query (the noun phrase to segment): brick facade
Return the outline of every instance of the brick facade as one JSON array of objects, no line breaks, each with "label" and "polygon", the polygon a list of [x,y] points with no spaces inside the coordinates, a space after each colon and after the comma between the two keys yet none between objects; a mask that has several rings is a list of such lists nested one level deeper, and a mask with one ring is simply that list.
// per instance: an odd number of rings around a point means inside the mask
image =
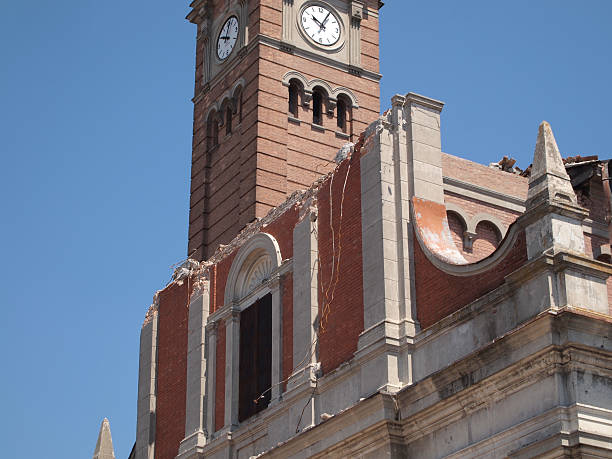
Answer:
[{"label": "brick facade", "polygon": [[415,260],[415,282],[417,309],[417,316],[422,328],[427,328],[443,318],[457,311],[503,283],[504,277],[524,264],[527,260],[525,235],[521,232],[510,253],[496,267],[484,274],[464,277],[450,275],[439,270],[428,260],[419,244],[415,244],[414,254]]},{"label": "brick facade", "polygon": [[159,293],[159,306],[157,388],[157,411],[155,431],[155,459],[165,459],[175,456],[180,442],[184,436],[187,365],[187,331],[188,321],[189,287],[187,281],[181,285],[173,284]]}]

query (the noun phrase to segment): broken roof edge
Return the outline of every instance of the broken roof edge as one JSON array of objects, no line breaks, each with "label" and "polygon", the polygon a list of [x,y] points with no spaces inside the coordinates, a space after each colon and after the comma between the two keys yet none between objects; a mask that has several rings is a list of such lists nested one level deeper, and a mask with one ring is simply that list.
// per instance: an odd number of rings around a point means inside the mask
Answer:
[{"label": "broken roof edge", "polygon": [[[418,198],[412,198],[412,207],[413,226],[417,241],[425,256],[436,268],[448,274],[461,277],[477,275],[492,269],[510,254],[523,227],[520,217],[510,225],[506,234],[495,251],[483,259],[471,263],[466,261],[455,245],[449,230],[447,235],[444,230],[448,228],[448,222],[446,218],[446,205]],[[424,212],[428,213],[433,227],[427,227],[423,224],[425,217]],[[433,207],[432,212],[428,211],[428,207]]]}]

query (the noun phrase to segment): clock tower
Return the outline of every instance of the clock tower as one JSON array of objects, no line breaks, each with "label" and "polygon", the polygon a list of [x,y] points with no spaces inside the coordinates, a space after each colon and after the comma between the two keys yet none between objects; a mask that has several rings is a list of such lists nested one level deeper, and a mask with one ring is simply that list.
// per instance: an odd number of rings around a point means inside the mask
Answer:
[{"label": "clock tower", "polygon": [[379,116],[379,54],[378,11],[382,3],[376,0],[193,0],[188,20],[197,25],[195,88],[188,255],[199,260],[209,258],[220,244],[227,244],[250,222],[265,215],[269,210],[283,202],[292,192],[309,187],[317,178],[335,167],[334,158],[339,148],[349,142],[355,142],[360,132]]}]

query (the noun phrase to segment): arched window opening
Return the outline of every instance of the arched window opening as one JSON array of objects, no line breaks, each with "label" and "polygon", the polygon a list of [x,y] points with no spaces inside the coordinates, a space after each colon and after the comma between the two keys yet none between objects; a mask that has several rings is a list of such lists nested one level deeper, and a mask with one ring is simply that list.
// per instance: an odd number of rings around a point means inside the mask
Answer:
[{"label": "arched window opening", "polygon": [[460,215],[453,211],[447,211],[447,219],[450,231],[454,242],[456,246],[459,250],[465,250],[466,248],[464,244],[464,234],[466,230],[466,226],[464,221]]},{"label": "arched window opening", "polygon": [[288,108],[289,114],[295,118],[299,117],[298,116],[298,97],[299,87],[295,81],[291,81],[289,87],[289,97]]},{"label": "arched window opening", "polygon": [[227,105],[226,112],[225,122],[226,128],[226,135],[228,135],[232,133],[232,109],[230,104]]},{"label": "arched window opening", "polygon": [[238,420],[241,422],[265,409],[270,404],[272,382],[271,378],[272,364],[272,295],[268,293],[240,313],[240,347]]},{"label": "arched window opening", "polygon": [[207,145],[208,151],[218,146],[219,123],[215,112],[209,116],[207,124]]},{"label": "arched window opening", "polygon": [[323,125],[323,95],[321,91],[316,88],[313,92],[312,100],[313,108],[313,124],[321,126]]},{"label": "arched window opening", "polygon": [[501,234],[496,225],[489,221],[483,220],[478,223],[475,230],[476,233],[473,246],[473,250],[474,256],[478,259],[484,258],[494,252],[497,248],[501,240]]},{"label": "arched window opening", "polygon": [[242,90],[239,95],[239,123],[241,123],[243,118],[243,97]]},{"label": "arched window opening", "polygon": [[347,132],[347,104],[344,98],[338,98],[337,105],[337,125],[338,129],[345,133]]}]

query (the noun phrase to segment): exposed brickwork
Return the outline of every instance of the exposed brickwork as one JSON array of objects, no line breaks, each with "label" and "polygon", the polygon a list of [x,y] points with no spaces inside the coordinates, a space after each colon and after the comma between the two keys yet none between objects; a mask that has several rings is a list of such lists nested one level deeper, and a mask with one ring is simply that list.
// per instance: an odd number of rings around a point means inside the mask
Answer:
[{"label": "exposed brickwork", "polygon": [[452,212],[447,212],[447,218],[452,237],[455,244],[458,249],[465,255],[463,240],[464,240],[464,233],[466,229],[465,223],[463,221],[456,213]]},{"label": "exposed brickwork", "polygon": [[589,217],[595,221],[606,224],[607,218],[609,218],[610,210],[610,205],[605,194],[603,182],[598,178],[595,177],[580,186],[575,190],[576,192],[579,204],[589,210]]},{"label": "exposed brickwork", "polygon": [[487,203],[483,201],[459,195],[453,192],[445,191],[444,198],[446,203],[453,203],[459,206],[471,217],[477,214],[482,213],[489,214],[496,218],[507,227],[514,222],[520,214],[522,213],[505,208]]},{"label": "exposed brickwork", "polygon": [[157,359],[157,413],[155,431],[155,459],[172,459],[177,455],[180,442],[184,436],[186,405],[187,348],[188,324],[188,306],[189,298],[188,281],[180,285],[173,283],[159,293],[159,313]]},{"label": "exposed brickwork", "polygon": [[505,276],[524,264],[527,260],[525,235],[522,231],[510,252],[505,258],[490,271],[473,276],[463,277],[450,275],[439,270],[427,259],[422,250],[419,243],[414,243],[415,269],[415,278],[417,305],[417,316],[422,328],[427,328],[447,316],[467,305],[486,293],[503,284]]},{"label": "exposed brickwork", "polygon": [[489,222],[483,221],[478,224],[476,228],[476,236],[473,242],[472,250],[470,255],[474,257],[474,261],[482,259],[494,252],[499,245],[500,240],[500,236],[496,227]]},{"label": "exposed brickwork", "polygon": [[279,246],[283,260],[290,259],[293,257],[293,230],[298,220],[299,214],[299,210],[297,206],[293,206],[286,211],[274,221],[267,225],[263,226],[262,231],[269,234],[275,238]]},{"label": "exposed brickwork", "polygon": [[[319,305],[321,321],[321,328],[319,344],[320,356],[323,372],[329,372],[351,358],[357,349],[358,338],[364,327],[363,316],[362,239],[361,227],[360,156],[356,151],[350,160],[343,163],[333,178],[333,183],[330,178],[324,182],[318,194],[318,245],[320,261],[319,272]],[[347,174],[346,187],[343,194],[344,181]],[[330,183],[332,198],[330,207]],[[330,217],[333,212],[333,216],[330,226]]]},{"label": "exposed brickwork", "polygon": [[[465,229],[460,219],[450,212],[449,224],[456,245],[468,262],[474,262],[484,258],[493,252],[500,242],[495,226],[484,222],[477,224],[476,231],[477,235],[473,241],[472,249],[467,250],[463,243],[463,233]],[[461,208],[465,213],[463,217],[469,220],[478,214],[486,214],[496,219],[507,228],[513,223],[520,214],[519,212],[497,206],[475,199],[466,197],[452,192],[446,191],[444,196],[445,202],[455,204]],[[510,176],[514,175],[504,172],[499,172]]]},{"label": "exposed brickwork", "polygon": [[210,268],[213,270],[213,279],[211,291],[211,300],[210,304],[211,312],[215,311],[224,306],[225,289],[228,276],[234,259],[236,255],[237,251],[235,251],[226,257],[215,265]]},{"label": "exposed brickwork", "polygon": [[442,165],[443,175],[449,177],[496,191],[525,200],[527,195],[528,179],[524,177],[488,167],[462,158],[442,153]]},{"label": "exposed brickwork", "polygon": [[282,370],[283,388],[283,392],[286,387],[286,382],[291,374],[293,367],[293,273],[289,272],[281,278],[281,284],[282,320]]},{"label": "exposed brickwork", "polygon": [[224,425],[225,401],[225,381],[226,353],[226,327],[224,321],[220,321],[217,325],[216,361],[215,374],[215,431],[220,430]]},{"label": "exposed brickwork", "polygon": [[609,244],[609,240],[605,238],[600,237],[587,233],[584,234],[585,244],[585,252],[588,256],[593,257],[594,252],[596,248],[598,248],[603,245]]}]

